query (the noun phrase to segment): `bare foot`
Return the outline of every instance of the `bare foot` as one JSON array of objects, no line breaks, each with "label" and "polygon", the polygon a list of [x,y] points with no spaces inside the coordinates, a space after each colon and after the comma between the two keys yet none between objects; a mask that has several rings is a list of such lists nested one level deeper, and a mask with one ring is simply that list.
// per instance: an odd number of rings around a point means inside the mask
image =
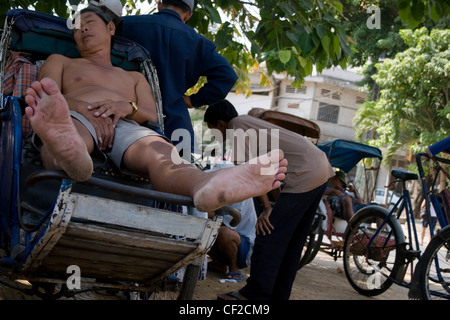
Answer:
[{"label": "bare foot", "polygon": [[[71,119],[67,103],[55,82],[49,78],[44,78],[40,81],[33,82],[31,88],[27,89],[27,95],[25,99],[28,105],[25,111],[29,119],[34,132],[38,135],[44,144],[44,152],[48,152],[51,157],[45,156],[46,160],[46,165],[53,169],[62,169],[73,179],[77,181],[83,181],[89,179],[93,170],[93,164],[84,142],[78,133]],[[53,156],[54,161],[47,160]]]},{"label": "bare foot", "polygon": [[218,171],[207,173],[211,176],[194,193],[193,199],[196,207],[199,211],[210,212],[214,211],[226,205],[239,202],[249,198],[262,195],[280,186],[282,181],[285,177],[287,162],[281,150],[274,150],[268,154],[261,156],[246,163],[230,168],[226,168]]}]

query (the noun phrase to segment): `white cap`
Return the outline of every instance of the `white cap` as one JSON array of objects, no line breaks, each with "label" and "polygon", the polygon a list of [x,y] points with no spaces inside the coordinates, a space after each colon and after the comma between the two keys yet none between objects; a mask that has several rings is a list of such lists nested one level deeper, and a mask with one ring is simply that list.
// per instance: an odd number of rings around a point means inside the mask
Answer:
[{"label": "white cap", "polygon": [[187,5],[188,5],[191,10],[192,13],[194,10],[194,0],[180,0],[183,2]]},{"label": "white cap", "polygon": [[122,15],[122,10],[123,8],[121,3],[120,0],[100,0],[96,1],[92,0],[91,2],[90,0],[90,4],[100,7],[103,6],[107,8],[115,14],[116,16],[121,17]]}]

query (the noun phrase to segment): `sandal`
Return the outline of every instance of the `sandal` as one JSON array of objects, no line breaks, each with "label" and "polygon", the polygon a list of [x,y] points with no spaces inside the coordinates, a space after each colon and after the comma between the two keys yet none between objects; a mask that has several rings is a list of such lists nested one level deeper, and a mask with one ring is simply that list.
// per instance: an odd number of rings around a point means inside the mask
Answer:
[{"label": "sandal", "polygon": [[231,279],[236,281],[237,282],[241,282],[245,277],[241,272],[237,272],[233,273],[229,272],[227,275],[227,279]]}]

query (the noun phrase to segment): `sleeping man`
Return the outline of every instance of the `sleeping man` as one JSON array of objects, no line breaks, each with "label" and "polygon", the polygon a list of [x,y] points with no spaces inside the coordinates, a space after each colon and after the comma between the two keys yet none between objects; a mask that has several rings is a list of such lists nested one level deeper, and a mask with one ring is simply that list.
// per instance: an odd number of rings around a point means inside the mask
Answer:
[{"label": "sleeping man", "polygon": [[202,211],[211,212],[225,205],[263,194],[280,185],[286,171],[287,161],[280,150],[275,150],[248,163],[240,166],[215,172],[206,173],[189,164],[182,164],[173,145],[164,137],[154,131],[139,125],[147,121],[156,121],[155,102],[151,93],[151,89],[144,76],[137,72],[128,72],[113,66],[110,57],[111,42],[115,31],[115,25],[99,7],[90,6],[80,12],[80,28],[74,30],[74,38],[81,58],[72,59],[59,55],[51,55],[42,67],[39,78],[27,91],[26,101],[28,105],[26,112],[34,131],[43,142],[41,154],[45,167],[49,169],[63,169],[73,180],[80,181],[88,179],[92,173],[93,166],[90,154],[95,150],[106,153],[119,168],[124,168],[136,174],[149,178],[156,190],[192,197],[197,208]]}]

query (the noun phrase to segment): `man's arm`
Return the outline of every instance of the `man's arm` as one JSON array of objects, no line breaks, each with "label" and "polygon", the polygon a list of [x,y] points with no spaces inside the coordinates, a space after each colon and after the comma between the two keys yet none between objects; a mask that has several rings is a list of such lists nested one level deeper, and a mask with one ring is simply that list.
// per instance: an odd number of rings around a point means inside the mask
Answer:
[{"label": "man's arm", "polygon": [[158,121],[157,113],[156,108],[156,104],[155,100],[153,96],[151,87],[144,75],[138,72],[138,81],[136,87],[136,94],[137,100],[136,102],[139,108],[137,112],[133,118],[137,123],[143,123],[147,121],[156,122]]},{"label": "man's arm", "polygon": [[48,77],[55,81],[58,87],[62,92],[62,81],[64,66],[65,57],[61,55],[57,54],[53,54],[48,57],[40,69],[39,76],[39,80],[45,77]]},{"label": "man's arm", "polygon": [[203,76],[206,76],[207,81],[203,87],[195,94],[189,96],[191,105],[194,107],[199,107],[219,101],[225,98],[236,82],[238,78],[233,68],[225,58],[216,51],[215,45],[209,48],[210,52],[203,64],[204,70],[201,72]]}]

